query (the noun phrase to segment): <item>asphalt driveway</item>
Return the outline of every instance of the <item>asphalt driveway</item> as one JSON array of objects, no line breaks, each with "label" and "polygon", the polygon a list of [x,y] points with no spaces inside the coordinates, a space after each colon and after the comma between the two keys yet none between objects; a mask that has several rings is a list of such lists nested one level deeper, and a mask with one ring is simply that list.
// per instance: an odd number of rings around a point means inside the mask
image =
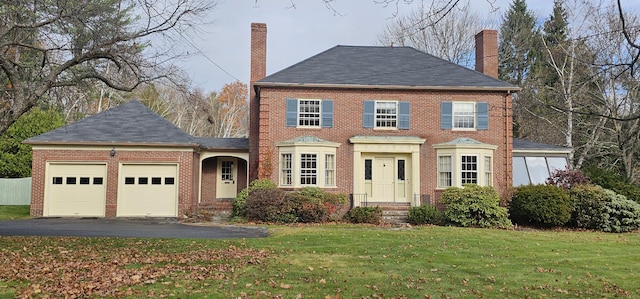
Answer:
[{"label": "asphalt driveway", "polygon": [[195,238],[218,239],[247,238],[253,238],[268,237],[268,230],[263,227],[220,225],[201,225],[183,224],[173,219],[101,219],[65,218],[39,218],[33,219],[0,221],[0,236],[66,236],[89,237],[123,237],[146,238]]}]

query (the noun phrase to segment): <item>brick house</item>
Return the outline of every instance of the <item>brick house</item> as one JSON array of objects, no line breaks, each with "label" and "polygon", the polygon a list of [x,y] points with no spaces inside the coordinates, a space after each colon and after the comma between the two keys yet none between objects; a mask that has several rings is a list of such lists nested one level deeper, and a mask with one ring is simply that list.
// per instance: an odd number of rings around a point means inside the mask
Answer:
[{"label": "brick house", "polygon": [[250,162],[250,179],[267,177],[284,189],[296,189],[307,186],[315,186],[331,191],[351,194],[355,204],[393,204],[416,205],[427,202],[437,204],[442,191],[449,186],[461,186],[467,183],[493,186],[505,197],[512,186],[512,95],[520,89],[498,79],[497,31],[485,30],[476,35],[476,67],[474,71],[408,47],[381,47],[337,46],[266,77],[266,24],[251,24],[251,85],[249,153],[253,157]]},{"label": "brick house", "polygon": [[536,183],[554,169],[564,167],[569,149],[512,139],[511,95],[520,89],[497,79],[497,31],[486,30],[476,35],[476,70],[471,70],[408,47],[375,47],[337,46],[266,77],[266,24],[251,24],[250,138],[196,138],[184,132],[135,100],[25,141],[33,146],[31,216],[116,217],[181,217],[202,207],[230,210],[230,200],[252,180],[267,177],[284,190],[295,190],[307,186],[319,187],[327,191],[349,194],[354,205],[408,206],[436,204],[445,188],[470,183],[493,186],[505,197],[513,185],[513,167],[518,169],[516,184]]}]

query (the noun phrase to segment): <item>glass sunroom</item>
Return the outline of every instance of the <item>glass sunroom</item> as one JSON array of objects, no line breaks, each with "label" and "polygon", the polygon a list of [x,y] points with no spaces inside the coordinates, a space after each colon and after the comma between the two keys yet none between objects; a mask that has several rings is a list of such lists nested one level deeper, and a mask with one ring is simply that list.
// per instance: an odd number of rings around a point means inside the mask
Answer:
[{"label": "glass sunroom", "polygon": [[522,139],[514,138],[513,141],[513,185],[516,187],[521,185],[536,184],[543,184],[550,176],[552,172],[558,169],[565,169],[568,164],[568,159],[571,149],[567,147],[558,146],[546,144],[527,141]]}]

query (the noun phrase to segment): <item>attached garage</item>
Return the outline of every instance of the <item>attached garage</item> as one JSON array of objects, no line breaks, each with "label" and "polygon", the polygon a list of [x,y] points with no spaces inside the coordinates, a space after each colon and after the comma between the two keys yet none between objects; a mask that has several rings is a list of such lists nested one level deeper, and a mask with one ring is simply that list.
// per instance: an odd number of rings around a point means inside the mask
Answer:
[{"label": "attached garage", "polygon": [[177,217],[178,205],[178,164],[121,164],[119,172],[117,214],[118,217]]},{"label": "attached garage", "polygon": [[48,176],[46,187],[43,216],[103,217],[105,216],[106,185],[106,164],[64,163],[54,163],[52,162],[47,164],[47,170]]}]

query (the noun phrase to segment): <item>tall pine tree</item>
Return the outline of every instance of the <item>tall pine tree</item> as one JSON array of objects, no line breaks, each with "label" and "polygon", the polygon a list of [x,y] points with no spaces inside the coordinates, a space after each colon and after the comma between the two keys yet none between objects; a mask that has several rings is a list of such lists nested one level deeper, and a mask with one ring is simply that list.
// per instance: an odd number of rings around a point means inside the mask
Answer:
[{"label": "tall pine tree", "polygon": [[503,18],[500,29],[499,52],[499,78],[515,85],[521,86],[528,75],[531,65],[531,53],[535,32],[535,18],[532,12],[528,10],[525,0],[514,0]]}]

